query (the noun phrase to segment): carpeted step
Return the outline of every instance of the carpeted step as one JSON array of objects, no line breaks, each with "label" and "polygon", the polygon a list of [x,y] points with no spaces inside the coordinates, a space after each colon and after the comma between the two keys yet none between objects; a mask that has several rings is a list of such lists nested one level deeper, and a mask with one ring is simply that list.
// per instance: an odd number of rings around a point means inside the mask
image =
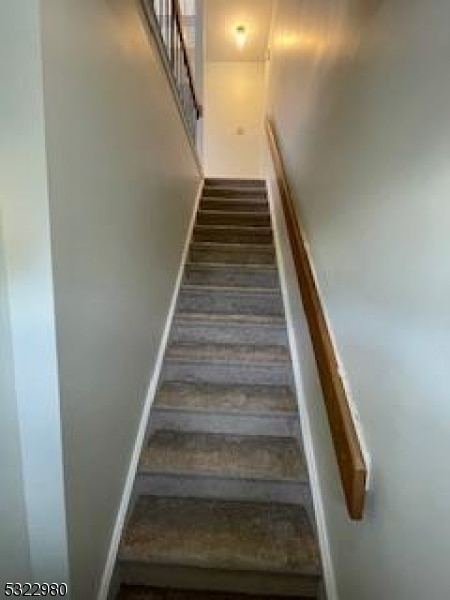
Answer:
[{"label": "carpeted step", "polygon": [[316,597],[321,574],[319,553],[310,522],[305,510],[297,505],[256,502],[241,502],[209,499],[141,496],[138,501],[120,547],[120,571],[122,583],[134,585],[171,585],[176,581],[178,587],[214,590],[290,595]]},{"label": "carpeted step", "polygon": [[227,186],[225,187],[205,185],[203,189],[203,197],[217,197],[229,199],[234,198],[246,199],[249,198],[267,198],[267,192],[265,187],[253,186]]},{"label": "carpeted step", "polygon": [[253,227],[249,226],[241,227],[226,225],[196,225],[193,234],[193,240],[197,242],[241,243],[250,244],[273,244],[272,228],[268,227]]},{"label": "carpeted step", "polygon": [[254,227],[271,227],[270,217],[269,213],[247,212],[228,212],[217,210],[199,210],[196,222],[197,225],[229,225],[239,227],[247,226]]},{"label": "carpeted step", "polygon": [[233,188],[237,187],[241,187],[259,188],[266,189],[266,181],[263,179],[234,178],[229,179],[227,178],[206,178],[204,185],[206,187],[216,187],[225,188],[229,187]]},{"label": "carpeted step", "polygon": [[244,344],[250,342],[256,345],[288,345],[286,325],[283,317],[269,315],[197,313],[193,312],[177,312],[173,323],[170,338],[171,342],[223,343]]},{"label": "carpeted step", "polygon": [[260,363],[275,364],[289,364],[290,358],[289,352],[287,348],[283,346],[261,346],[248,344],[244,345],[225,344],[183,343],[174,343],[168,345],[166,352],[166,360],[173,360],[171,359],[203,361],[203,360],[214,361],[238,361],[244,364],[256,364]]},{"label": "carpeted step", "polygon": [[178,474],[182,476],[214,476],[218,478],[251,479],[280,482],[286,481],[297,482],[306,480],[307,476],[306,469],[296,441],[292,438],[284,438],[264,436],[246,436],[226,434],[213,434],[201,432],[190,433],[165,430],[152,434],[142,454],[139,469],[143,474]]},{"label": "carpeted step", "polygon": [[297,417],[297,405],[291,389],[286,386],[234,385],[192,384],[174,381],[165,383],[159,388],[155,402],[155,408],[219,413],[223,415],[228,414],[266,416],[284,416]]},{"label": "carpeted step", "polygon": [[167,428],[183,431],[200,431],[212,433],[234,433],[244,435],[297,436],[299,427],[297,405],[291,389],[287,386],[244,385],[225,383],[221,384],[201,383],[190,383],[182,381],[167,381],[160,386],[153,406],[150,431]]},{"label": "carpeted step", "polygon": [[214,263],[244,265],[275,265],[275,251],[273,245],[235,244],[225,244],[210,242],[199,242],[190,244],[189,257],[190,262],[199,263]]},{"label": "carpeted step", "polygon": [[227,287],[235,286],[241,287],[267,288],[272,289],[279,288],[279,282],[277,269],[273,266],[253,265],[241,265],[207,264],[203,265],[201,264],[187,263],[185,268],[184,283],[195,285],[209,285]]},{"label": "carpeted step", "polygon": [[[284,600],[284,597],[279,596],[255,595],[216,592],[193,590],[184,590],[160,587],[159,588],[143,586],[121,586],[118,598],[118,600]],[[304,597],[297,597],[296,600],[308,600]]]},{"label": "carpeted step", "polygon": [[296,439],[285,437],[259,436],[197,432],[184,432],[169,430],[158,430],[153,433],[142,453],[139,465],[137,491],[142,494],[188,497],[199,497],[291,503],[311,503],[307,471]]},{"label": "carpeted step", "polygon": [[292,385],[292,374],[289,353],[286,347],[280,346],[237,345],[231,344],[174,343],[167,347],[162,373],[162,381],[174,380],[192,382],[259,384],[264,385]]},{"label": "carpeted step", "polygon": [[203,196],[200,205],[200,210],[213,211],[236,212],[252,212],[269,213],[269,205],[267,199],[255,199],[251,198],[249,199],[235,198],[231,199],[215,198],[210,198]]},{"label": "carpeted step", "polygon": [[226,287],[199,285],[190,285],[182,284],[177,307],[177,311],[184,313],[206,313],[238,315],[242,314],[265,315],[284,316],[284,309],[280,291],[276,289],[254,288]]}]

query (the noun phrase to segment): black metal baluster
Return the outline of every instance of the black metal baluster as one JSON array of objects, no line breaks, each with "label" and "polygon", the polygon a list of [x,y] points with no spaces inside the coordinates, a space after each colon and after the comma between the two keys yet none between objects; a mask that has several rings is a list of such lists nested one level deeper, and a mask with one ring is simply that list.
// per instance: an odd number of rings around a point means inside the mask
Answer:
[{"label": "black metal baluster", "polygon": [[[201,112],[196,96],[190,62],[184,35],[182,15],[179,5],[179,0],[153,0],[154,21],[158,23],[161,37],[166,54],[169,61],[181,109],[185,117],[186,126],[194,142],[196,137],[196,124]],[[144,2],[146,9],[151,10],[148,3]]]}]

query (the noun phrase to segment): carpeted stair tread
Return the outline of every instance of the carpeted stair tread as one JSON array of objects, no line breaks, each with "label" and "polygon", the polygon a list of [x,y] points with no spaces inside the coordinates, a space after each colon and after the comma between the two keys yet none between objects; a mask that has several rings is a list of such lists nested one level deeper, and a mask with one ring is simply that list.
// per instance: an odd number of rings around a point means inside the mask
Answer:
[{"label": "carpeted stair tread", "polygon": [[[231,269],[240,270],[244,270],[250,273],[254,272],[265,271],[269,271],[278,274],[278,271],[276,265],[256,265],[250,264],[234,265],[236,264],[229,265],[225,265],[222,263],[209,263],[200,265],[196,263],[186,262],[186,269],[197,269],[201,270],[206,269],[213,269],[226,270]],[[268,250],[264,245],[260,248],[263,250]],[[220,244],[218,245],[222,246],[225,244]],[[249,245],[241,245],[245,247]]]},{"label": "carpeted stair tread", "polygon": [[212,242],[192,242],[190,248],[190,262],[197,263],[218,263],[230,265],[234,264],[245,265],[275,265],[275,250],[273,245],[265,244],[261,245],[253,244],[231,244]]},{"label": "carpeted stair tread", "polygon": [[220,434],[194,432],[166,431],[162,430],[154,433],[142,453],[139,468],[140,473],[144,473],[185,476],[231,478],[258,480],[303,482],[307,481],[307,472],[296,440],[292,438],[282,438],[278,437]]},{"label": "carpeted stair tread", "polygon": [[[261,595],[215,592],[195,590],[182,590],[167,588],[152,588],[144,586],[122,586],[117,600],[286,600],[286,597]],[[295,600],[307,600],[297,596]]]},{"label": "carpeted stair tread", "polygon": [[276,315],[244,314],[197,313],[191,312],[178,312],[175,317],[174,322],[175,324],[181,321],[190,322],[212,323],[235,326],[240,325],[245,326],[250,324],[264,326],[274,326],[285,327],[285,322],[284,317]]},{"label": "carpeted stair tread", "polygon": [[[213,263],[201,264],[186,262],[186,269],[205,270],[211,269],[224,270],[243,270],[249,273],[264,271],[268,271],[272,273],[278,273],[276,265],[257,265],[247,264],[237,265],[233,264],[231,265],[225,265],[222,263]],[[261,248],[266,249],[264,246]],[[224,244],[218,244],[222,246]]]},{"label": "carpeted stair tread", "polygon": [[[267,247],[266,245],[260,245],[260,247],[243,243],[238,245],[234,245],[230,250],[235,252],[239,249],[239,245],[242,251],[253,250],[253,251],[258,250],[262,252],[269,253],[272,249]],[[227,244],[220,242],[192,242],[191,246],[203,248],[218,249],[228,249]]]},{"label": "carpeted stair tread", "polygon": [[228,233],[235,231],[239,232],[256,233],[265,233],[272,232],[272,228],[268,226],[262,226],[244,225],[246,224],[235,226],[237,225],[210,224],[196,224],[194,230],[195,231],[224,231]]},{"label": "carpeted stair tread", "polygon": [[187,291],[199,292],[208,294],[216,292],[221,294],[226,293],[231,293],[234,295],[240,295],[245,296],[258,294],[269,297],[281,297],[280,289],[272,289],[253,287],[247,287],[219,285],[211,285],[195,284],[183,283],[181,287],[181,291],[189,292]]},{"label": "carpeted stair tread", "polygon": [[222,286],[182,284],[178,302],[178,311],[183,312],[226,314],[248,314],[281,316],[285,313],[280,290],[276,289],[242,287],[234,286],[228,287]]},{"label": "carpeted stair tread", "polygon": [[266,188],[266,183],[264,179],[246,178],[228,178],[213,177],[209,178],[206,178],[204,183],[205,187],[211,186],[222,187],[255,187],[262,188],[264,191]]},{"label": "carpeted stair tread", "polygon": [[200,200],[199,210],[208,210],[207,206],[209,206],[211,210],[218,210],[228,212],[242,211],[245,212],[259,212],[270,213],[270,206],[268,200],[265,196],[257,197],[240,197],[236,196],[231,198],[226,198],[215,196],[210,196],[203,194]]},{"label": "carpeted stair tread", "polygon": [[184,312],[178,311],[174,319],[170,337],[171,342],[231,343],[236,344],[247,344],[250,340],[253,345],[288,345],[288,339],[286,327],[283,317],[275,314],[262,314],[199,312],[189,311]]},{"label": "carpeted stair tread", "polygon": [[230,199],[233,198],[267,198],[267,191],[262,187],[231,186],[229,187],[209,186],[205,186],[202,194],[206,197],[217,197]]},{"label": "carpeted stair tread", "polygon": [[[252,186],[237,186],[227,188],[218,186],[204,186],[202,193],[202,198],[215,198],[220,200],[222,195],[226,195],[228,190],[233,194],[229,200],[242,199],[250,201],[254,200],[258,201],[263,200],[267,201],[267,191],[264,187]],[[242,198],[238,197],[240,191],[244,192]],[[255,192],[255,194],[248,195],[247,192]]]},{"label": "carpeted stair tread", "polygon": [[269,244],[273,244],[273,237],[271,227],[236,226],[224,225],[203,225],[199,224],[195,226],[193,233],[193,239],[196,241],[213,241],[228,243]]},{"label": "carpeted stair tread", "polygon": [[239,226],[270,227],[270,213],[250,212],[243,212],[212,210],[202,210],[200,209],[197,214],[196,225],[227,225],[239,227]]},{"label": "carpeted stair tread", "polygon": [[291,390],[288,386],[272,386],[254,385],[194,383],[165,381],[158,391],[155,403],[155,408],[232,414],[234,413],[250,415],[282,415],[289,414],[297,417],[297,406]]},{"label": "carpeted stair tread", "polygon": [[267,214],[269,213],[269,206],[267,198],[240,198],[238,197],[229,199],[225,198],[203,196],[200,202],[199,210],[206,210],[230,212],[255,212]]},{"label": "carpeted stair tread", "polygon": [[197,498],[156,497],[145,496],[139,498],[121,544],[120,559],[124,562],[152,563],[239,571],[251,570],[262,572],[319,576],[321,571],[317,546],[311,526],[305,510],[297,505],[289,505],[254,502],[227,501]]},{"label": "carpeted stair tread", "polygon": [[279,288],[278,272],[274,266],[254,265],[227,265],[218,263],[214,264],[202,264],[188,263],[185,270],[184,283],[188,284],[207,285],[215,285],[225,287],[229,286],[263,288],[274,289]]},{"label": "carpeted stair tread", "polygon": [[216,362],[237,363],[242,365],[258,363],[270,365],[275,363],[282,364],[289,363],[290,357],[288,349],[283,346],[267,346],[224,344],[186,343],[172,343],[167,347],[166,356],[167,360]]}]

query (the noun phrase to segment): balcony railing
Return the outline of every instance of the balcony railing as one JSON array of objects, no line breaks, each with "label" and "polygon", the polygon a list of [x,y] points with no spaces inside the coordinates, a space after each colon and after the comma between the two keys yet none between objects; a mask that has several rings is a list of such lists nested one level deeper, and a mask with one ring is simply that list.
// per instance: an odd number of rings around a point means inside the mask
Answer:
[{"label": "balcony railing", "polygon": [[157,38],[158,45],[163,55],[164,62],[181,110],[189,133],[194,144],[196,138],[197,120],[201,117],[202,111],[195,89],[193,71],[191,66],[183,29],[182,16],[178,0],[141,0],[152,30]]}]

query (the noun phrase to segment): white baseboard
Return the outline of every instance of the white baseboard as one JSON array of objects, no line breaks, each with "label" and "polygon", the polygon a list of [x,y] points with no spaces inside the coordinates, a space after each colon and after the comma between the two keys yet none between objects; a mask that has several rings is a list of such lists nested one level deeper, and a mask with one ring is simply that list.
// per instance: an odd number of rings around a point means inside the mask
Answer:
[{"label": "white baseboard", "polygon": [[[320,548],[327,600],[339,600],[338,595],[327,530],[324,508],[318,475],[317,464],[313,442],[309,415],[305,402],[298,402],[302,436],[304,449],[308,466],[312,494],[316,520],[318,539]],[[283,254],[282,247],[280,240],[282,235],[286,235],[285,230],[279,222],[274,204],[275,200],[272,192],[271,181],[267,178],[268,197],[272,219],[277,263],[279,271],[281,287],[287,322],[288,337],[292,360],[297,398],[304,397],[304,392],[300,367],[301,363],[301,353],[296,340],[293,313],[288,291],[288,283],[286,273],[286,261],[290,259]]]},{"label": "white baseboard", "polygon": [[203,185],[203,179],[199,187],[181,258],[180,266],[177,276],[156,360],[150,381],[141,417],[135,444],[130,463],[121,500],[119,507],[100,586],[97,596],[97,600],[107,600],[116,562],[120,541],[128,510],[142,448],[145,439],[150,412],[156,393],[165,353],[174,315],[184,270],[188,254],[197,212],[201,197]]}]

